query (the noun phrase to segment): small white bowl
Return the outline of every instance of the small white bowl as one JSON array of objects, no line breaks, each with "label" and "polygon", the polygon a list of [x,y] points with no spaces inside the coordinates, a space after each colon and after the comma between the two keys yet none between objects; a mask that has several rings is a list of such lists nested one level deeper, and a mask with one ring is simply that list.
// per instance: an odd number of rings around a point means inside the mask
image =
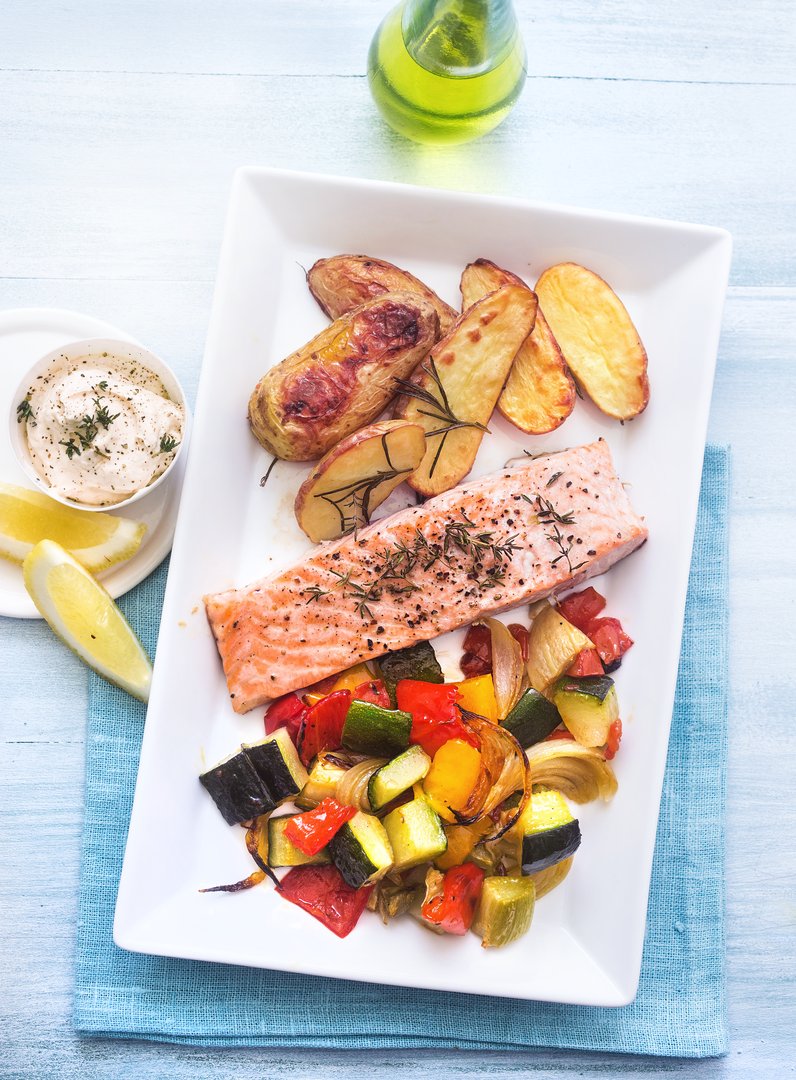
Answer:
[{"label": "small white bowl", "polygon": [[[9,420],[10,441],[20,466],[39,490],[64,505],[91,511],[109,511],[121,509],[147,496],[170,475],[186,444],[190,417],[184,393],[176,375],[164,361],[144,347],[121,340],[93,338],[69,343],[45,355],[31,367],[20,382],[12,399]],[[126,498],[112,504],[98,505],[83,503],[60,494],[34,467],[26,438],[27,425],[18,422],[17,407],[33,388],[37,379],[60,369],[83,357],[90,357],[105,360],[115,358],[134,361],[155,374],[161,381],[171,400],[180,407],[183,415],[183,427],[182,438],[169,465],[155,480]]]}]

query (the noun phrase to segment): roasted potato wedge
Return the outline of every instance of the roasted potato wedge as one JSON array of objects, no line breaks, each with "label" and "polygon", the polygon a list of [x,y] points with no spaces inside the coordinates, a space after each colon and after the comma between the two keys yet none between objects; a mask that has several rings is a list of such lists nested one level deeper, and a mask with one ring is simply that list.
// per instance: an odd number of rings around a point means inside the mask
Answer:
[{"label": "roasted potato wedge", "polygon": [[545,270],[535,286],[540,306],[568,365],[580,387],[605,414],[620,420],[632,419],[643,411],[649,399],[646,352],[625,307],[607,283],[595,273],[575,263],[562,263]]},{"label": "roasted potato wedge", "polygon": [[[554,337],[541,311],[537,311],[534,329],[518,351],[505,386],[496,406],[506,418],[521,430],[532,435],[545,434],[557,428],[572,412],[577,396],[574,382]],[[511,284],[527,287],[521,278],[488,260],[479,259],[465,267],[460,285],[464,310],[488,293],[504,285]]]},{"label": "roasted potato wedge", "polygon": [[249,401],[249,418],[254,435],[267,450],[279,458],[298,461],[318,459],[351,433],[376,419],[396,393],[395,379],[408,376],[437,340],[439,320],[432,304],[414,293],[403,292],[376,297],[335,321],[312,340],[266,373],[257,385]]},{"label": "roasted potato wedge", "polygon": [[396,416],[422,424],[426,432],[426,452],[420,466],[409,479],[410,485],[425,496],[435,495],[452,487],[470,472],[488,422],[519,347],[533,328],[537,305],[535,296],[526,286],[508,285],[491,293],[473,305],[454,325],[449,332],[433,349],[428,360],[417,369],[409,382],[402,383],[402,394],[396,407]]},{"label": "roasted potato wedge", "polygon": [[306,276],[310,290],[322,309],[330,318],[335,319],[370,299],[388,292],[406,291],[415,293],[433,304],[440,320],[440,331],[443,336],[458,317],[458,312],[443,301],[426,285],[410,273],[388,262],[362,255],[350,255],[344,254],[316,261]]},{"label": "roasted potato wedge", "polygon": [[421,425],[401,420],[391,420],[376,423],[357,431],[336,445],[314,467],[298,491],[295,502],[295,513],[299,525],[312,542],[334,539],[367,524],[373,511],[404,480],[417,468],[425,452],[425,432]]}]

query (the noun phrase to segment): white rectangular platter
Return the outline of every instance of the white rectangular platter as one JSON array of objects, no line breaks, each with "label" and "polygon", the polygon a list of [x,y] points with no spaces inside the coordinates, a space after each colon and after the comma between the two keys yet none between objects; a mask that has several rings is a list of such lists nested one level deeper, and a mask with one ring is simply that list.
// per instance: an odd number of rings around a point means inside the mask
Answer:
[{"label": "white rectangular platter", "polygon": [[[639,978],[653,849],[666,755],[713,374],[731,251],[730,235],[719,229],[390,184],[245,168],[235,178],[169,576],[136,792],[115,917],[114,941],[134,951],[437,989],[595,1005],[621,1005],[633,999]],[[527,437],[495,414],[471,475],[490,473],[523,451],[553,451],[605,436],[637,510],[647,518],[651,540],[597,583],[636,643],[616,677],[625,735],[615,766],[620,790],[612,802],[577,809],[584,840],[565,884],[539,902],[530,934],[505,949],[483,950],[477,937],[436,937],[408,918],[385,925],[367,912],[349,938],[340,940],[304,912],[281,899],[268,884],[239,894],[201,894],[199,888],[242,879],[254,869],[239,830],[228,828],[196,777],[241,745],[263,737],[263,708],[241,717],[233,713],[202,603],[203,594],[250,582],[295,560],[310,547],[293,518],[292,499],[308,467],[279,462],[265,488],[259,485],[270,459],[250,433],[246,417],[248,397],[261,374],[328,324],[306,288],[305,271],[316,259],[342,252],[363,253],[387,259],[415,273],[456,307],[461,269],[477,257],[489,258],[533,283],[544,268],[559,261],[578,261],[606,278],[624,301],[648,350],[652,400],[638,420],[620,426],[583,400],[560,429],[544,437]],[[461,632],[441,640],[438,648],[449,678],[456,675]]]}]

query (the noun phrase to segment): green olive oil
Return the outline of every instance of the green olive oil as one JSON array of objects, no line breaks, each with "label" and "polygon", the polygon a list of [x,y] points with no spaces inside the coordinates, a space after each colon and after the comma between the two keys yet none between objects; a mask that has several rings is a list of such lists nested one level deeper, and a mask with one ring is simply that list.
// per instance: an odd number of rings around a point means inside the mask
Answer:
[{"label": "green olive oil", "polygon": [[372,95],[384,119],[400,134],[422,143],[451,144],[464,142],[485,135],[505,118],[520,95],[525,81],[525,50],[510,0],[407,0],[389,13],[375,34],[368,59],[368,74]]}]

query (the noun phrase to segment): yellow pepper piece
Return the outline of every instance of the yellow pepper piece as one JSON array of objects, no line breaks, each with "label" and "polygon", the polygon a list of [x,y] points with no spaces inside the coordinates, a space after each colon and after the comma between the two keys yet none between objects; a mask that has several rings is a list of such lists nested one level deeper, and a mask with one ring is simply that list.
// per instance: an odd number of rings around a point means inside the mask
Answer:
[{"label": "yellow pepper piece", "polygon": [[462,699],[457,703],[463,708],[496,723],[498,719],[497,712],[497,706],[492,675],[488,674],[481,676],[473,677],[456,684]]},{"label": "yellow pepper piece", "polygon": [[312,705],[331,693],[343,689],[348,689],[352,691],[365,682],[372,680],[375,676],[366,663],[360,663],[342,673],[326,688],[322,688],[330,680],[326,680],[307,691],[303,696],[308,704]]},{"label": "yellow pepper piece", "polygon": [[451,739],[442,745],[434,756],[428,773],[423,781],[423,787],[426,799],[444,821],[452,822],[456,820],[451,808],[459,810],[463,808],[476,783],[480,769],[481,756],[479,750],[460,739]]},{"label": "yellow pepper piece", "polygon": [[489,830],[492,824],[488,819],[479,821],[467,826],[449,825],[445,830],[448,846],[445,852],[434,861],[434,865],[441,870],[446,870],[462,864],[470,855],[479,841]]}]

